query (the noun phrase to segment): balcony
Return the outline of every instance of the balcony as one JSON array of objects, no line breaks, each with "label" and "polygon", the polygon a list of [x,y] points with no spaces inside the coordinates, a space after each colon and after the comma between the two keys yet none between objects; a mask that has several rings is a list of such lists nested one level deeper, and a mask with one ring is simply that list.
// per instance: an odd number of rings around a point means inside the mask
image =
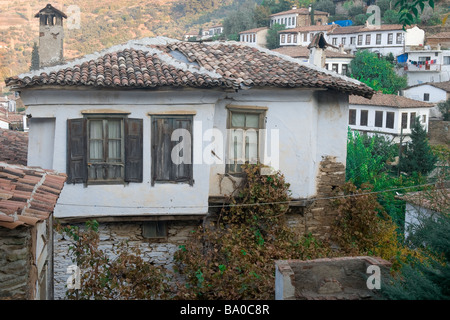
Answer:
[{"label": "balcony", "polygon": [[417,65],[419,64],[406,63],[404,66],[404,70],[408,72],[440,72],[441,70],[441,64],[427,64]]}]

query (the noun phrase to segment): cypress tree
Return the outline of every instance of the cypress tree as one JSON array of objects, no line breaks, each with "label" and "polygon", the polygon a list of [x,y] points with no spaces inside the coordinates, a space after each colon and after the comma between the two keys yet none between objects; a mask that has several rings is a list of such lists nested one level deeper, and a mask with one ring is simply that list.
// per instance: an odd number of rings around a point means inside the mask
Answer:
[{"label": "cypress tree", "polygon": [[40,60],[38,48],[36,41],[34,44],[32,52],[31,62],[30,71],[37,70],[39,69],[40,65]]},{"label": "cypress tree", "polygon": [[437,157],[433,154],[427,138],[427,134],[425,130],[421,125],[419,117],[416,117],[414,125],[411,129],[411,142],[407,144],[406,149],[403,155],[400,159],[400,170],[408,174],[417,173],[424,175],[432,171],[437,160]]}]

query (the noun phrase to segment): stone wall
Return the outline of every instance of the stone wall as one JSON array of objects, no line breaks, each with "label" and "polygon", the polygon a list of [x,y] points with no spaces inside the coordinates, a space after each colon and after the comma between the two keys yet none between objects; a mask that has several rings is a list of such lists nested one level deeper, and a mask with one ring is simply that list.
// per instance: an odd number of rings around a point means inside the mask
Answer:
[{"label": "stone wall", "polygon": [[[328,258],[304,261],[298,260],[282,260],[276,261],[275,295],[277,300],[357,300],[374,299],[378,298],[378,291],[381,287],[382,279],[389,274],[390,263],[382,259],[374,257],[363,256],[361,257],[350,257]],[[368,280],[371,285],[376,284],[375,281],[379,281],[380,287],[368,288]],[[371,266],[376,266],[380,269],[378,274],[368,268]],[[378,278],[368,279],[370,275]]]},{"label": "stone wall", "polygon": [[[130,246],[138,246],[142,253],[144,259],[157,265],[172,270],[174,265],[173,255],[178,250],[180,245],[185,243],[189,236],[192,230],[196,228],[199,222],[195,221],[168,221],[168,237],[165,239],[145,239],[142,234],[142,222],[107,222],[99,224],[100,248],[108,253],[112,249],[113,245],[117,245],[122,241],[128,241]],[[65,299],[66,285],[67,278],[70,276],[66,274],[67,267],[74,264],[68,255],[68,250],[71,243],[56,232],[54,235],[54,297],[56,300]],[[84,224],[77,224],[81,229]]]},{"label": "stone wall", "polygon": [[0,299],[29,299],[30,297],[29,275],[31,271],[31,237],[30,228],[24,227],[18,227],[11,230],[0,226]]},{"label": "stone wall", "polygon": [[336,161],[336,157],[330,156],[324,156],[320,164],[317,180],[317,191],[316,200],[305,200],[305,207],[292,207],[286,216],[287,224],[301,233],[306,234],[310,233],[317,238],[324,239],[328,237],[331,226],[333,225],[337,216],[337,212],[333,209],[331,200],[326,198],[332,197],[336,195],[337,188],[345,183],[345,165]]},{"label": "stone wall", "polygon": [[450,121],[436,120],[431,120],[433,121],[429,121],[428,136],[430,143],[430,144],[435,145],[439,145],[438,144],[450,146]]}]

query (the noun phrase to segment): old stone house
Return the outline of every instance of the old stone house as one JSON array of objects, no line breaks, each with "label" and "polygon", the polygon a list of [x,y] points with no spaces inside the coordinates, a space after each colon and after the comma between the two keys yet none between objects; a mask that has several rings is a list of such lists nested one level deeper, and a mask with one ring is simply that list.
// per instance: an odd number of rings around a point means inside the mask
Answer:
[{"label": "old stone house", "polygon": [[59,174],[53,171],[0,162],[0,299],[15,299],[44,300],[53,298],[52,245],[52,213],[58,197],[63,187],[66,178],[65,174]]},{"label": "old stone house", "polygon": [[[100,222],[101,242],[105,249],[123,239],[140,246],[144,255],[159,264],[171,266],[173,254],[189,235],[190,231],[208,216],[212,204],[221,204],[241,179],[241,164],[245,162],[261,162],[282,172],[290,184],[293,204],[288,224],[302,232],[311,232],[318,236],[325,236],[335,216],[326,207],[328,202],[314,198],[331,195],[333,189],[344,182],[349,93],[371,98],[374,91],[362,83],[259,47],[230,42],[192,43],[160,37],[133,41],[69,63],[6,79],[9,89],[20,91],[30,120],[28,165],[39,166],[67,173],[68,179],[53,213],[62,223],[78,223],[95,218]],[[57,235],[54,243],[55,263],[55,298],[63,298],[65,289],[66,270],[71,261],[66,257],[68,242]]]}]

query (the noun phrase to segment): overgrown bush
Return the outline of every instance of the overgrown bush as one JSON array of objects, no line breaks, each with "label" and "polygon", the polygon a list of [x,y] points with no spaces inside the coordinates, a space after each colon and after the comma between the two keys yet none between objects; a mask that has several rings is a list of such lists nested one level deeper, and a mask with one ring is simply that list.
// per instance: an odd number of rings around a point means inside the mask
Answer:
[{"label": "overgrown bush", "polygon": [[337,199],[335,203],[338,213],[337,222],[332,228],[332,240],[338,244],[342,252],[347,255],[366,255],[377,256],[389,261],[393,264],[393,270],[397,270],[402,262],[406,261],[411,256],[417,256],[418,252],[410,249],[404,245],[397,231],[397,226],[387,214],[377,200],[377,194],[372,192],[372,187],[369,185],[364,185],[359,190],[353,183],[347,183],[340,188],[345,196]]},{"label": "overgrown bush", "polygon": [[261,165],[244,165],[245,178],[234,197],[230,197],[230,206],[223,209],[217,222],[200,228],[194,232],[192,239],[178,251],[175,255],[179,270],[186,278],[187,282],[185,288],[179,292],[179,297],[185,299],[273,299],[275,274],[274,261],[278,259],[310,259],[327,255],[329,248],[312,237],[297,234],[286,226],[284,219],[288,209],[289,191],[283,175],[279,172],[273,175],[260,175]]},{"label": "overgrown bush", "polygon": [[68,299],[109,300],[165,299],[170,297],[173,290],[167,270],[160,268],[144,260],[138,247],[128,245],[126,242],[122,242],[108,253],[99,248],[98,221],[87,221],[83,229],[76,226],[57,224],[56,230],[72,241],[69,251],[72,261],[81,270],[80,289],[68,289],[66,295]]}]

